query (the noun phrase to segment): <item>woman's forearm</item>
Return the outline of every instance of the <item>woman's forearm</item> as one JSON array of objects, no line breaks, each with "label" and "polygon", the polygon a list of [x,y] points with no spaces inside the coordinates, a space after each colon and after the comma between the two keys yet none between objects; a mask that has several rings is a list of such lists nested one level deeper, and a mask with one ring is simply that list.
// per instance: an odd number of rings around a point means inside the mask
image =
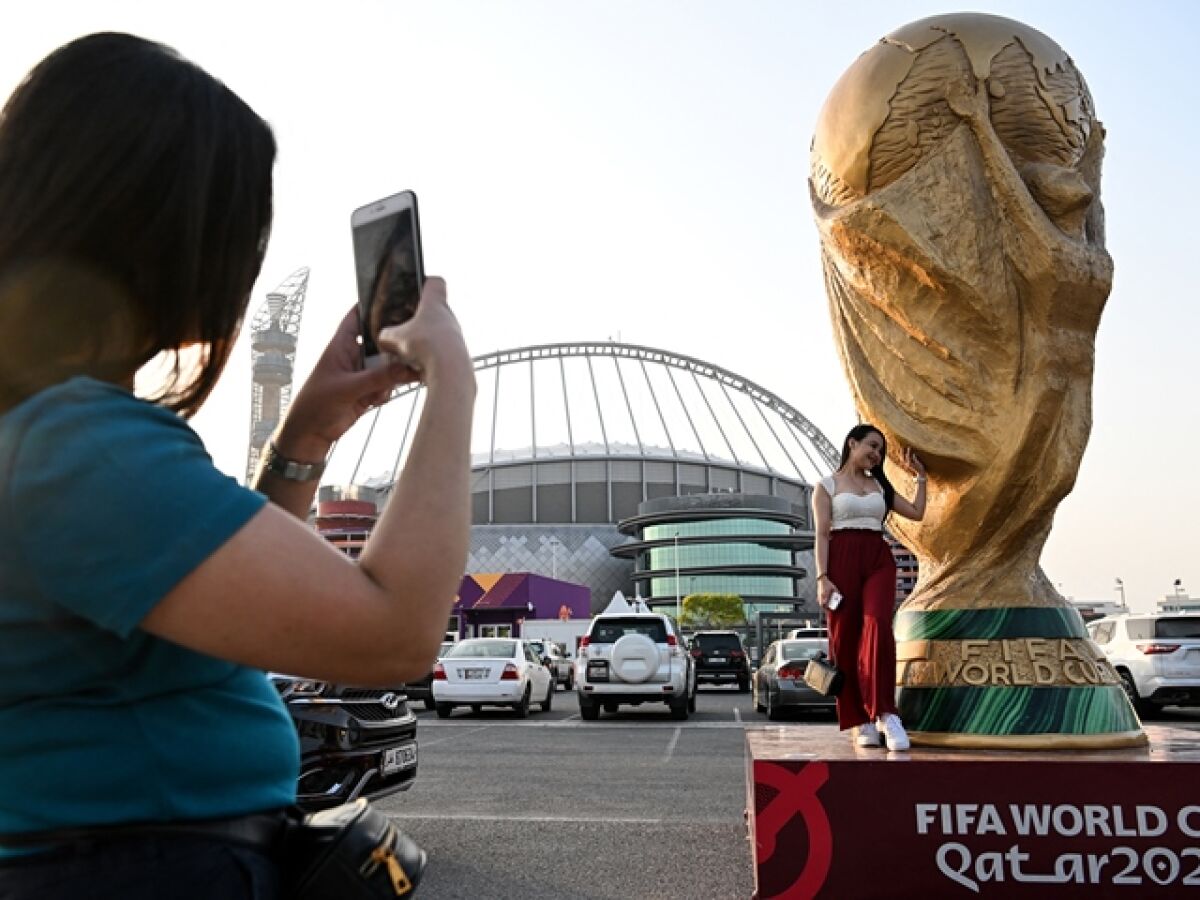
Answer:
[{"label": "woman's forearm", "polygon": [[410,452],[386,506],[360,558],[359,565],[404,612],[404,626],[421,635],[433,653],[440,640],[465,567],[470,534],[470,439],[475,391],[474,374],[467,359],[467,368],[429,374],[425,403]]}]

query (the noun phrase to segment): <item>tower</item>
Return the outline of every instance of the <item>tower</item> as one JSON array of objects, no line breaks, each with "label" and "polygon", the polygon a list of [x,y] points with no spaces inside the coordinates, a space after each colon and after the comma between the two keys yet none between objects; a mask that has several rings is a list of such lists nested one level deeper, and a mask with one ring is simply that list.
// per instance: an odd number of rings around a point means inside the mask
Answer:
[{"label": "tower", "polygon": [[294,364],[302,312],[310,271],[306,267],[297,270],[273,291],[269,292],[265,301],[256,312],[251,325],[252,383],[251,417],[246,476],[247,484],[254,475],[263,446],[278,425],[290,402]]}]

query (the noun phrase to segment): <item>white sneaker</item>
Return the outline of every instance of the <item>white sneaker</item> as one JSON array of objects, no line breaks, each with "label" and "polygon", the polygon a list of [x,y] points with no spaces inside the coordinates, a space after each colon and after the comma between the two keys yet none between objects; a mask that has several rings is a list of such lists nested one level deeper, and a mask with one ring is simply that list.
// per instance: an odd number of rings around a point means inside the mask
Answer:
[{"label": "white sneaker", "polygon": [[910,749],[910,741],[899,717],[895,714],[885,714],[878,719],[879,730],[883,733],[885,744],[889,751],[902,751]]},{"label": "white sneaker", "polygon": [[875,725],[869,722],[860,726],[856,726],[851,729],[856,745],[860,747],[869,748],[879,747],[881,745],[880,734]]}]

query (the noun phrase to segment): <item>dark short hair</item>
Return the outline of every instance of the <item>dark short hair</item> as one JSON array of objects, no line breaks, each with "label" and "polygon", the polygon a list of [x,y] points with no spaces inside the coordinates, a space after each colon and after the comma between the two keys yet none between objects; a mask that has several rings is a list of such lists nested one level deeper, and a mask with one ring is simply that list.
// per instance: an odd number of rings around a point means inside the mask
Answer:
[{"label": "dark short hair", "polygon": [[[172,375],[154,400],[189,416],[210,393],[228,359],[263,259],[270,222],[275,140],[268,125],[225,85],[166,46],[127,34],[99,33],[76,39],[45,57],[16,89],[0,114],[0,411],[43,387],[76,375],[124,376],[163,351],[174,353]],[[201,356],[195,370],[184,373],[178,351],[188,344],[197,344]]]}]

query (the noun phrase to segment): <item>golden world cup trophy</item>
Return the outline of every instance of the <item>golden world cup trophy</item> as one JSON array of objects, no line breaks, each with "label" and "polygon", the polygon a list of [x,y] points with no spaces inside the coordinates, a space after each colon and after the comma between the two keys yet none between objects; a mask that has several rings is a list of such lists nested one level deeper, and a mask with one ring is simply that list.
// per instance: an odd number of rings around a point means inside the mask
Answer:
[{"label": "golden world cup trophy", "polygon": [[[820,232],[826,285],[838,347],[861,418],[882,428],[892,447],[913,446],[928,466],[929,503],[923,522],[892,518],[888,525],[920,561],[920,580],[896,617],[898,705],[914,744],[1016,748],[1102,748],[1145,744],[1146,739],[1116,672],[1087,636],[1081,617],[1053,588],[1037,564],[1057,505],[1072,489],[1090,429],[1094,338],[1113,277],[1099,192],[1104,133],[1083,78],[1068,55],[1050,38],[1019,22],[985,14],[947,14],[903,26],[859,57],[835,85],[822,110],[812,145],[810,188]],[[908,476],[889,466],[902,491]]]}]

